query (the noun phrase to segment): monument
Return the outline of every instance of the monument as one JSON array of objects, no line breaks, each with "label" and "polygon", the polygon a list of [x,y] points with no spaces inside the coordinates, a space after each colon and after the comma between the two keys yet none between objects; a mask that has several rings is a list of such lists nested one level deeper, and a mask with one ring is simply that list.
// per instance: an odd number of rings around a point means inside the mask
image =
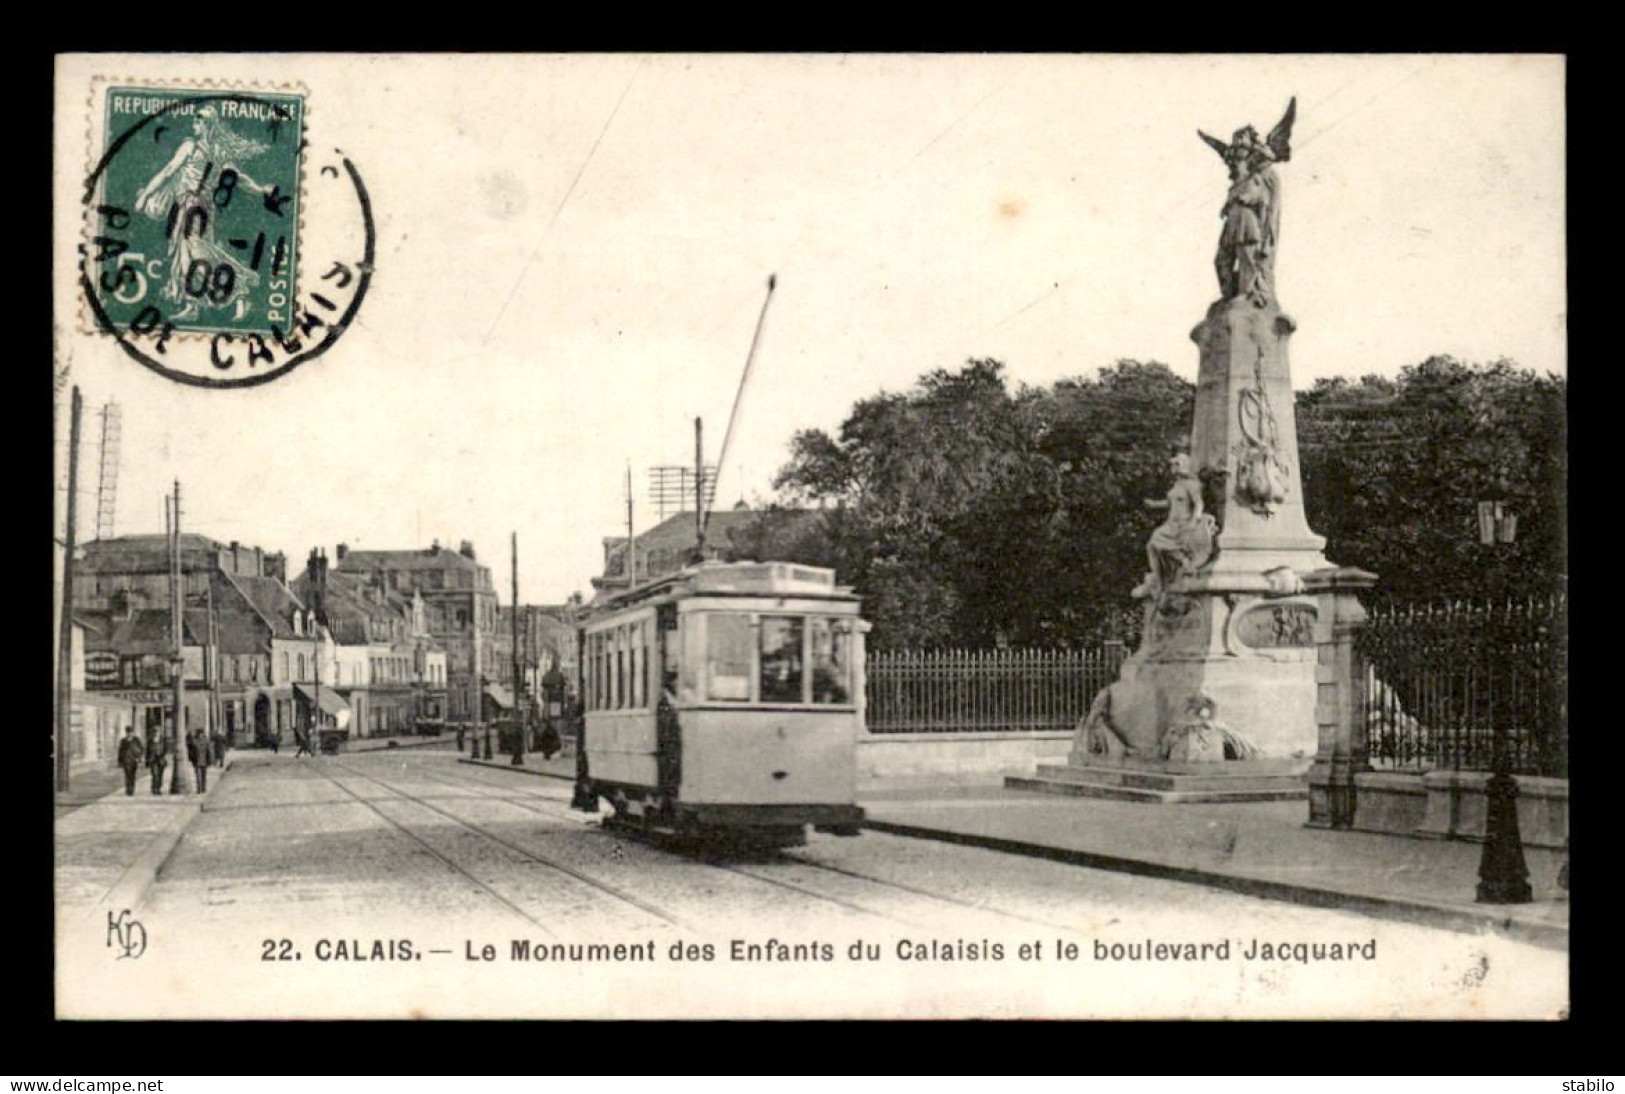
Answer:
[{"label": "monument", "polygon": [[1168,513],[1147,543],[1148,573],[1132,594],[1145,603],[1141,647],[1124,663],[1119,680],[1100,693],[1076,733],[1068,765],[1041,765],[1036,779],[1009,779],[1015,785],[1086,795],[1157,801],[1257,800],[1308,796],[1306,774],[1317,755],[1317,590],[1350,588],[1371,576],[1330,567],[1323,553],[1325,540],[1309,529],[1303,499],[1288,351],[1295,324],[1278,303],[1274,274],[1281,229],[1281,183],[1276,167],[1289,160],[1296,99],[1263,140],[1251,125],[1236,131],[1229,143],[1198,133],[1223,159],[1230,176],[1215,264],[1220,294],[1190,336],[1200,349],[1200,364],[1189,450],[1172,458],[1173,484],[1165,500],[1147,503]]}]

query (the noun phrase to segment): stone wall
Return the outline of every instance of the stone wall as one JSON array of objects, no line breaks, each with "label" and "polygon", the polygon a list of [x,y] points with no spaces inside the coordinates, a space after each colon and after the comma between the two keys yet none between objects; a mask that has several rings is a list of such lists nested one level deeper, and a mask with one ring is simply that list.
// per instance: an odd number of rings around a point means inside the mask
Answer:
[{"label": "stone wall", "polygon": [[881,734],[859,733],[857,751],[859,785],[889,779],[928,778],[939,781],[984,782],[998,783],[1005,774],[1030,774],[1038,763],[1064,763],[1073,737],[1072,730],[1037,732],[980,732],[913,734]]},{"label": "stone wall", "polygon": [[[1356,803],[1352,827],[1356,830],[1432,838],[1448,838],[1480,841],[1484,838],[1487,807],[1485,788],[1489,773],[1440,770],[1420,775],[1370,771],[1355,775]],[[1525,846],[1563,849],[1568,833],[1568,780],[1518,775],[1517,807],[1520,835]]]}]

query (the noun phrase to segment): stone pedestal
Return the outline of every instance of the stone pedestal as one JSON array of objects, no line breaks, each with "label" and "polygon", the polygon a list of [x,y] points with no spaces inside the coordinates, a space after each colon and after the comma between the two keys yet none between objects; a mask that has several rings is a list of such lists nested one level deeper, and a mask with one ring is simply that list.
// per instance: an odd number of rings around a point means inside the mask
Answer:
[{"label": "stone pedestal", "polygon": [[1308,796],[1303,777],[1309,761],[1277,760],[1234,761],[1219,763],[1187,763],[1141,758],[1114,759],[1096,756],[1086,762],[1063,765],[1039,765],[1033,778],[1007,777],[1005,786],[1073,796],[1167,804],[1301,800]]},{"label": "stone pedestal", "polygon": [[[1294,322],[1273,304],[1262,308],[1239,298],[1216,302],[1191,335],[1200,348],[1200,367],[1191,442],[1192,464],[1203,485],[1203,505],[1218,523],[1215,555],[1197,571],[1172,581],[1147,603],[1141,648],[1126,662],[1120,679],[1092,714],[1093,729],[1080,728],[1069,763],[1076,772],[1099,767],[1102,760],[1137,765],[1146,775],[1167,776],[1162,745],[1200,695],[1214,701],[1214,719],[1257,754],[1205,764],[1200,798],[1186,797],[1171,783],[1140,787],[1165,791],[1159,797],[1111,793],[1140,800],[1256,800],[1261,772],[1243,769],[1260,762],[1276,765],[1268,777],[1292,781],[1291,797],[1307,796],[1306,773],[1320,750],[1318,649],[1328,603],[1308,575],[1329,572],[1322,538],[1310,530],[1304,510],[1288,352]],[[1099,780],[1048,769],[1038,779],[1067,794]],[[1233,796],[1222,793],[1226,780],[1232,780]],[[1266,788],[1288,797],[1284,784]]]},{"label": "stone pedestal", "polygon": [[1190,336],[1200,348],[1200,367],[1191,442],[1191,459],[1204,485],[1204,501],[1219,523],[1218,554],[1206,571],[1214,577],[1230,574],[1254,576],[1283,567],[1303,573],[1326,567],[1323,538],[1309,530],[1303,501],[1288,347],[1296,323],[1275,306],[1260,308],[1241,299],[1216,302]]}]

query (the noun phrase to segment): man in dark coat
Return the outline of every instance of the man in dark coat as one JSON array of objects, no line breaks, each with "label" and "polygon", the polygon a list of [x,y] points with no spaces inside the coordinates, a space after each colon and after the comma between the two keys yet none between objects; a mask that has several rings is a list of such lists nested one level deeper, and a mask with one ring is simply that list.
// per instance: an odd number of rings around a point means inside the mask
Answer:
[{"label": "man in dark coat", "polygon": [[216,764],[223,769],[228,743],[226,736],[217,729],[212,735],[211,742],[213,746],[213,757]]},{"label": "man in dark coat", "polygon": [[207,774],[210,761],[210,746],[208,737],[201,726],[187,738],[187,759],[193,766],[197,781],[197,792],[201,794],[207,791]]},{"label": "man in dark coat", "polygon": [[146,759],[152,778],[151,791],[154,796],[163,794],[163,779],[169,756],[169,739],[160,729],[148,739]]},{"label": "man in dark coat", "polygon": [[137,774],[145,759],[145,749],[142,742],[135,736],[135,729],[133,725],[125,727],[125,735],[120,741],[117,756],[117,761],[125,776],[126,796],[134,796]]}]

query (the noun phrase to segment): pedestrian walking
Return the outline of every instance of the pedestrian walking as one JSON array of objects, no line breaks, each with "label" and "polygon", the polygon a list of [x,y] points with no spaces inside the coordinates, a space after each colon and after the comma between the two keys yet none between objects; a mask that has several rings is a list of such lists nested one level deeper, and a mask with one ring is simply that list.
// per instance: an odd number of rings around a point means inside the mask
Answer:
[{"label": "pedestrian walking", "polygon": [[547,719],[544,723],[540,736],[539,744],[544,760],[549,760],[562,749],[562,742],[560,736],[551,719]]},{"label": "pedestrian walking", "polygon": [[187,757],[194,769],[197,781],[197,792],[201,794],[207,791],[207,775],[210,762],[210,745],[208,736],[200,726],[187,740]]},{"label": "pedestrian walking", "polygon": [[151,792],[154,796],[163,794],[163,779],[169,756],[169,740],[160,730],[149,737],[147,744],[147,765],[151,773]]},{"label": "pedestrian walking", "polygon": [[269,746],[274,755],[279,754],[279,749],[281,738],[281,731],[278,729],[268,737]]},{"label": "pedestrian walking", "polygon": [[216,765],[223,769],[228,743],[226,736],[217,729],[212,736],[213,755]]},{"label": "pedestrian walking", "polygon": [[125,776],[125,790],[127,796],[134,796],[137,774],[145,759],[145,748],[141,740],[135,736],[135,729],[132,725],[125,727],[125,735],[120,741],[117,756],[117,761]]},{"label": "pedestrian walking", "polygon": [[463,725],[459,724],[456,732],[457,740],[457,748],[460,753],[464,751],[465,743],[465,730]]},{"label": "pedestrian walking", "polygon": [[297,746],[296,753],[296,758],[304,756],[314,756],[311,746],[311,730],[307,727],[296,727],[295,732]]}]

